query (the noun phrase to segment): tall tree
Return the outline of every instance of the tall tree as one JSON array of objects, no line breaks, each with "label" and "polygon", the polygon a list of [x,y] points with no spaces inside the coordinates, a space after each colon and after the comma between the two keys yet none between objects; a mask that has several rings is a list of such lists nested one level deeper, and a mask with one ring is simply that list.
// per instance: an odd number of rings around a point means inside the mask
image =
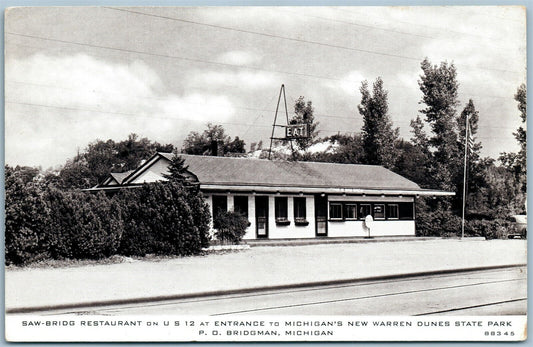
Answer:
[{"label": "tall tree", "polygon": [[50,175],[47,176],[47,182],[54,185],[59,188],[69,189],[72,188],[88,188],[95,185],[105,179],[110,172],[122,172],[134,169],[139,166],[141,161],[149,157],[159,151],[166,152],[171,152],[174,147],[172,144],[162,145],[157,142],[153,142],[146,138],[141,138],[136,134],[130,134],[127,139],[120,142],[116,142],[110,139],[106,141],[98,140],[90,143],[85,150],[67,161],[57,177]]},{"label": "tall tree", "polygon": [[413,180],[423,187],[428,188],[436,187],[433,179],[432,160],[432,154],[430,150],[430,145],[428,136],[424,129],[424,124],[419,114],[415,119],[410,122],[412,136],[409,143],[405,143],[401,141],[397,142],[397,147],[399,155],[395,171],[400,174]]},{"label": "tall tree", "polygon": [[215,125],[208,122],[207,127],[201,134],[195,131],[190,132],[184,141],[182,152],[187,154],[200,155],[214,155],[215,150],[218,152],[215,154],[221,156],[230,153],[245,153],[245,143],[237,136],[233,141],[225,132],[225,130],[222,125]]},{"label": "tall tree", "polygon": [[187,171],[188,173],[188,166],[186,166],[184,158],[179,155],[177,151],[174,151],[173,155],[170,161],[168,168],[169,173],[163,176],[169,180],[178,182],[182,184],[186,182],[188,176]]},{"label": "tall tree", "polygon": [[[501,153],[500,158],[499,158],[502,163],[508,170],[514,174],[516,183],[520,186],[521,193],[525,194],[527,190],[527,135],[526,130],[521,125],[514,134],[520,146],[520,149],[518,153]],[[525,125],[527,118],[527,90],[525,84],[519,86],[514,97],[518,103],[517,107],[520,112],[520,116],[523,124]]]},{"label": "tall tree", "polygon": [[300,96],[296,101],[294,107],[294,115],[289,122],[291,124],[308,124],[309,130],[309,138],[300,138],[295,141],[299,149],[306,150],[314,141],[318,135],[318,131],[316,129],[319,123],[314,121],[314,108],[312,105],[312,101],[308,101],[306,102],[304,97]]},{"label": "tall tree", "polygon": [[454,182],[457,174],[462,166],[460,152],[457,145],[457,132],[456,109],[458,105],[458,90],[457,73],[454,64],[450,64],[443,62],[439,65],[432,65],[427,58],[420,64],[423,72],[418,83],[423,95],[420,103],[426,106],[418,112],[425,115],[425,119],[429,124],[433,134],[429,139],[429,143],[432,148],[433,158],[432,167],[436,181],[441,189],[453,191],[456,189]]},{"label": "tall tree", "polygon": [[392,122],[388,113],[388,93],[383,87],[383,81],[379,76],[374,83],[372,93],[369,91],[368,82],[363,80],[360,90],[362,96],[360,105],[358,106],[359,113],[363,116],[363,124],[362,133],[364,153],[364,161],[368,164],[381,165],[388,168],[393,168],[395,164],[396,156],[394,149],[395,142],[398,138],[399,132],[399,128],[393,129]]}]

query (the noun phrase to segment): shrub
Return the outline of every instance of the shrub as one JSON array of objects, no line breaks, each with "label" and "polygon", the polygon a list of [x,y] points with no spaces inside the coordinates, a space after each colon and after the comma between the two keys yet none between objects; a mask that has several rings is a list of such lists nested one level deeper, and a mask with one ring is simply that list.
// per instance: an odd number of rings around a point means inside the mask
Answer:
[{"label": "shrub", "polygon": [[[461,236],[461,217],[454,215],[450,212],[441,210],[435,211],[422,211],[418,212],[416,222],[416,236],[429,236],[454,237]],[[502,219],[489,220],[483,219],[465,220],[465,236],[476,237],[482,236],[488,239],[506,239],[514,227],[511,223]]]},{"label": "shrub", "polygon": [[438,236],[447,237],[460,235],[461,231],[461,218],[445,210],[439,210],[435,211],[427,211],[419,212],[416,217],[416,236]]},{"label": "shrub", "polygon": [[49,210],[39,186],[32,182],[25,179],[15,170],[6,165],[5,180],[5,261],[7,265],[12,264],[23,264],[44,259],[49,257],[48,248],[48,239],[47,239],[49,219]]},{"label": "shrub", "polygon": [[209,246],[210,239],[209,235],[211,216],[209,205],[206,203],[202,193],[194,190],[190,192],[189,205],[191,209],[193,220],[194,225],[198,228],[200,239],[201,247],[205,248]]},{"label": "shrub", "polygon": [[139,188],[121,192],[116,198],[124,207],[125,215],[124,231],[119,250],[120,254],[143,256],[150,253],[165,255],[190,255],[199,253],[208,243],[209,217],[209,210],[199,194],[192,188],[186,188],[181,183],[174,181],[145,184]]},{"label": "shrub", "polygon": [[123,230],[123,224],[121,208],[116,201],[110,199],[103,193],[92,194],[81,192],[63,192],[52,188],[47,193],[47,199],[49,203],[51,213],[50,224],[50,242],[49,246],[51,255],[54,258],[99,259],[115,254],[119,245]]},{"label": "shrub", "polygon": [[[468,221],[467,226],[468,224],[469,232],[476,236],[484,236],[487,240],[492,239],[507,239],[510,232],[512,233],[514,226],[512,223],[502,219],[497,219],[493,220],[476,220]],[[465,228],[465,234],[466,232],[466,226]]]},{"label": "shrub", "polygon": [[214,219],[216,223],[217,227],[217,231],[215,233],[216,238],[224,242],[238,244],[242,239],[246,232],[246,228],[248,227],[249,223],[247,218],[243,215],[239,213],[230,211],[224,211],[217,214]]}]

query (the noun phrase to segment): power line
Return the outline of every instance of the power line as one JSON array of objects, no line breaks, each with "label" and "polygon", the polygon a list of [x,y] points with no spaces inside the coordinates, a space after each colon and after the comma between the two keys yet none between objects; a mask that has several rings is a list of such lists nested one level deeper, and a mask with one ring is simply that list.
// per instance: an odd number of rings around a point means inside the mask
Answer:
[{"label": "power line", "polygon": [[[150,119],[156,118],[157,119],[166,119],[180,121],[193,121],[200,122],[200,120],[195,120],[190,118],[180,117],[151,116],[132,113],[111,111],[100,110],[81,108],[54,105],[50,105],[35,103],[19,102],[7,100],[4,102],[7,104],[15,104],[36,107],[52,108],[57,109],[61,109],[73,111],[81,111],[104,114],[111,114],[134,117]],[[271,128],[271,125],[260,125],[255,123],[255,121],[251,123],[243,123],[225,122],[221,122],[217,121],[216,123],[221,124],[243,126],[266,128]],[[328,132],[339,132],[339,130],[329,129],[319,129],[319,131]],[[507,137],[489,136],[491,137],[476,136],[476,138],[509,138]],[[492,127],[496,129],[500,129],[504,127]],[[514,129],[515,128],[506,127],[510,129]],[[344,117],[347,119],[354,119],[350,118]]]},{"label": "power line", "polygon": [[[270,34],[248,30],[235,28],[212,24],[178,18],[152,14],[138,11],[128,10],[123,8],[107,7],[103,8],[140,15],[175,21],[196,25],[220,29],[249,34],[257,35],[265,37],[281,39],[296,42],[305,43],[323,46],[331,48],[336,48],[364,53],[404,59],[420,62],[420,57],[414,57],[376,51],[361,49],[345,46],[335,45],[323,42],[306,40],[296,38]],[[460,64],[462,66],[475,69],[488,70],[513,73],[518,73],[520,72],[510,70],[482,67],[472,66]]]},{"label": "power line", "polygon": [[[103,95],[107,95],[111,94],[124,97],[132,97],[138,99],[160,100],[165,101],[169,98],[140,96],[132,95],[128,95],[114,92],[106,91],[102,91],[91,89],[87,89],[84,91],[89,91],[95,93]],[[23,81],[5,80],[9,83],[14,83],[30,85],[34,86],[50,88],[66,90],[73,91],[80,91],[77,89],[69,88],[46,84],[34,83]],[[239,106],[233,106],[233,108],[238,109],[253,111],[258,111],[262,112],[275,113],[275,110],[255,108]],[[347,117],[330,115],[322,114],[315,114],[315,116],[319,117],[332,118],[351,119],[354,117]],[[206,103],[186,101],[181,100],[181,102],[188,104],[200,105],[204,105]],[[220,109],[230,110],[230,108],[219,107],[223,105],[213,104],[213,106],[217,106]],[[294,99],[291,96],[291,100],[295,103]]]},{"label": "power line", "polygon": [[[124,97],[132,97],[138,99],[160,100],[165,101],[169,98],[159,97],[152,97],[129,95],[107,91],[101,91],[93,89],[84,90],[103,95],[107,95],[111,94]],[[77,89],[69,88],[53,85],[35,83],[24,81],[6,80],[7,83],[15,83],[42,87],[74,91],[80,91]],[[320,118],[330,118],[341,119],[356,120],[355,116],[338,116],[334,115],[317,113],[313,116]],[[255,108],[239,106],[234,106],[232,108],[253,111],[275,113],[275,111],[273,110],[261,108]],[[393,124],[405,124],[410,125],[410,121],[404,121],[396,120]],[[502,126],[492,127],[481,124],[479,127],[484,128],[511,128]],[[205,103],[186,101],[180,100],[184,103],[189,104],[202,105]],[[290,94],[289,97],[294,105],[296,101]],[[229,110],[231,109],[222,107],[220,108],[223,109]],[[212,104],[219,107],[223,105]],[[272,101],[274,95],[268,103]],[[495,96],[486,96],[490,98]],[[258,116],[256,120],[260,117]]]},{"label": "power line", "polygon": [[338,81],[345,81],[344,79],[318,75],[288,71],[261,68],[257,67],[232,64],[212,61],[200,59],[181,56],[175,56],[160,54],[146,52],[114,47],[97,45],[85,43],[70,41],[56,39],[11,32],[4,32],[6,34],[48,41],[87,47],[104,49],[128,53],[159,57],[161,58],[176,59],[199,63],[209,64],[234,68],[247,69],[257,71],[272,72],[280,74],[314,78]]},{"label": "power line", "polygon": [[[234,68],[277,73],[285,75],[291,75],[295,76],[331,80],[336,81],[360,83],[360,81],[350,80],[345,79],[313,74],[270,69],[265,69],[257,67],[245,66],[233,64],[217,62],[181,56],[175,56],[138,51],[129,49],[120,48],[70,41],[43,37],[18,33],[9,32],[5,32],[6,34],[48,41],[87,47],[104,49],[109,50],[143,55],[182,60],[199,63],[210,64]],[[405,88],[403,86],[399,86],[392,84],[388,84],[389,87]],[[493,95],[487,97],[508,98],[501,96],[491,96]],[[9,43],[12,44],[26,46],[21,44],[13,43]],[[476,95],[470,94],[474,96],[482,96],[480,95]]]},{"label": "power line", "polygon": [[242,29],[235,28],[212,24],[178,18],[165,16],[146,13],[144,12],[129,10],[123,8],[105,7],[103,8],[140,15],[175,21],[196,25],[225,30],[237,32],[284,40],[295,42],[311,44],[327,47],[360,52],[365,53],[411,60],[420,61],[420,58],[399,55],[383,52],[374,51],[345,46],[336,45],[317,41],[313,41],[284,36],[265,33]]},{"label": "power line", "polygon": [[395,33],[398,34],[406,35],[424,38],[435,38],[430,36],[419,34],[415,34],[407,32],[391,29],[387,29],[369,25],[358,23],[352,21],[348,21],[318,16],[306,14],[301,12],[287,10],[286,8],[283,7],[279,8],[274,8],[275,10],[282,11],[298,15],[332,22],[345,24],[369,29]]},{"label": "power line", "polygon": [[[439,31],[461,35],[465,35],[475,37],[492,40],[501,41],[503,42],[505,40],[498,38],[485,36],[469,32],[465,32],[452,30],[445,28],[438,27],[411,22],[398,20],[394,20],[395,23],[399,23],[426,28],[428,28],[432,30]],[[335,10],[344,12],[348,12],[354,14],[360,14],[353,11],[345,10],[334,8]],[[375,18],[377,17],[375,16],[369,15],[371,16]],[[446,7],[448,8],[452,8],[451,5],[450,7]],[[369,14],[364,14],[367,15]]]}]

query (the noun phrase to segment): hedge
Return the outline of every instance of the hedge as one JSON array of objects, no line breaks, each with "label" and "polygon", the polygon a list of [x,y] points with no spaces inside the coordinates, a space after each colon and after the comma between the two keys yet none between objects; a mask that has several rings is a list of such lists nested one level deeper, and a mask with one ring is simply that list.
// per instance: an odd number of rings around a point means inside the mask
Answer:
[{"label": "hedge", "polygon": [[[462,224],[461,217],[455,215],[450,212],[438,210],[430,212],[423,211],[417,212],[416,223],[416,236],[458,237],[462,235]],[[514,227],[510,222],[500,219],[489,220],[483,219],[476,219],[472,220],[465,220],[465,226],[464,230],[465,236],[474,237],[484,237],[487,239],[505,239]]]},{"label": "hedge", "polygon": [[45,259],[49,257],[47,236],[48,232],[49,208],[44,198],[40,187],[32,182],[25,183],[21,177],[17,176],[13,169],[6,167],[5,178],[5,256],[6,264],[20,264]]},{"label": "hedge", "polygon": [[249,222],[247,218],[243,215],[237,212],[229,211],[219,212],[215,217],[215,223],[214,223],[217,227],[217,231],[214,233],[217,239],[224,243],[239,244],[246,232],[247,227],[249,226]]},{"label": "hedge", "polygon": [[144,256],[149,253],[164,255],[191,255],[200,253],[202,248],[208,246],[210,215],[208,207],[200,193],[194,187],[186,187],[177,182],[149,183],[138,188],[125,190],[111,198],[101,192],[95,194],[81,191],[64,191],[51,187],[42,187],[33,182],[24,182],[10,167],[6,171],[6,222],[5,241],[6,253],[5,258],[6,264],[24,264],[46,259],[101,259],[115,254]]},{"label": "hedge", "polygon": [[208,245],[208,236],[210,217],[209,210],[201,195],[195,193],[192,189],[177,182],[167,182],[163,183],[153,183],[144,185],[140,188],[125,190],[114,198],[124,203],[125,213],[124,233],[119,250],[119,254],[143,256],[150,253],[157,254],[190,255],[199,253],[203,247]]}]

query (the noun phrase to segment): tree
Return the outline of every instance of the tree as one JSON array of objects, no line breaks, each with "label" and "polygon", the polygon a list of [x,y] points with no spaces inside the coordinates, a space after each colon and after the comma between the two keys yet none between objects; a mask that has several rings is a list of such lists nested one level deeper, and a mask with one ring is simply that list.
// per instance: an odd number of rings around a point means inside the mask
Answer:
[{"label": "tree", "polygon": [[369,91],[368,82],[363,80],[360,90],[362,96],[360,105],[358,105],[359,112],[363,117],[363,124],[362,133],[364,153],[364,160],[365,164],[381,165],[388,168],[393,168],[395,163],[396,155],[394,148],[395,141],[398,139],[399,132],[398,128],[392,129],[392,122],[388,113],[388,93],[383,87],[383,81],[379,76],[374,83],[372,93]]},{"label": "tree", "polygon": [[[501,153],[500,158],[499,159],[506,168],[513,173],[516,183],[516,184],[520,186],[521,192],[525,195],[527,191],[527,135],[526,130],[521,125],[514,134],[520,146],[520,149],[518,153]],[[514,97],[518,104],[517,106],[520,112],[521,122],[525,124],[527,117],[527,90],[525,84],[519,86]]]},{"label": "tree", "polygon": [[432,154],[430,150],[429,139],[424,129],[424,124],[419,114],[415,119],[410,122],[412,136],[409,143],[402,141],[398,141],[396,145],[399,155],[394,171],[416,182],[424,188],[431,188],[436,186],[433,177],[431,164],[432,160]]},{"label": "tree", "polygon": [[184,184],[186,181],[188,176],[187,174],[188,170],[188,166],[185,166],[185,159],[182,157],[175,151],[173,156],[168,167],[169,174],[164,174],[164,177],[170,180],[176,181]]},{"label": "tree", "polygon": [[139,138],[138,134],[131,133],[127,139],[119,142],[109,139],[105,141],[99,140],[90,143],[85,150],[67,161],[57,177],[48,174],[46,179],[48,183],[60,188],[66,189],[79,188],[89,188],[101,182],[112,172],[122,172],[135,169],[139,166],[142,160],[160,151],[165,152],[171,152],[174,148],[173,144],[162,145],[157,142],[153,142],[146,138]]},{"label": "tree", "polygon": [[295,141],[299,149],[305,150],[311,145],[318,135],[318,131],[316,129],[319,123],[314,121],[314,109],[312,105],[312,101],[307,101],[306,103],[304,96],[300,96],[296,101],[294,107],[294,115],[289,122],[289,124],[308,124],[309,132],[309,137],[296,139]]},{"label": "tree", "polygon": [[245,141],[241,140],[237,135],[234,140],[227,143],[224,147],[225,154],[226,153],[245,153]]},{"label": "tree", "polygon": [[462,166],[461,161],[461,155],[457,145],[457,132],[456,109],[458,102],[458,89],[457,74],[455,66],[446,62],[442,62],[439,66],[431,64],[427,58],[420,64],[423,72],[418,83],[423,95],[420,103],[426,106],[422,109],[418,111],[425,116],[425,120],[429,123],[433,135],[429,138],[429,144],[432,150],[432,168],[435,179],[441,189],[451,191],[455,190],[455,179]]},{"label": "tree", "polygon": [[36,183],[28,180],[28,175],[27,170],[14,168],[7,165],[5,167],[5,258],[6,264],[22,264],[33,261],[41,260],[48,257],[47,252],[48,241],[47,234],[49,224],[49,210],[40,188]]},{"label": "tree", "polygon": [[395,146],[395,152],[397,153],[397,157],[393,171],[415,182],[424,188],[430,188],[434,186],[432,176],[428,174],[428,165],[429,161],[428,157],[420,147],[415,145],[410,142],[403,140],[398,140]]},{"label": "tree", "polygon": [[190,132],[184,141],[182,152],[187,154],[200,155],[222,155],[230,153],[245,153],[245,142],[237,137],[233,141],[225,132],[225,130],[222,125],[214,125],[211,123],[207,123],[207,129],[201,134],[195,131]]},{"label": "tree", "polygon": [[338,134],[317,141],[317,143],[321,142],[328,145],[326,150],[313,153],[307,152],[300,154],[295,155],[295,160],[304,161],[326,162],[339,163],[351,163],[353,164],[362,163],[363,147],[361,136],[357,134],[352,135]]}]

